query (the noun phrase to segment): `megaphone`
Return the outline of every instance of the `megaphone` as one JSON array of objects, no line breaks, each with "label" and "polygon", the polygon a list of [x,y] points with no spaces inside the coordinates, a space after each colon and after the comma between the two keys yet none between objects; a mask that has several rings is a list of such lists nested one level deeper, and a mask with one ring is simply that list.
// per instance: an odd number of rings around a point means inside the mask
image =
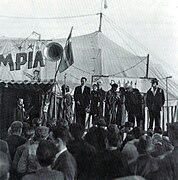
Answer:
[{"label": "megaphone", "polygon": [[47,44],[45,48],[44,49],[44,56],[45,56],[47,60],[54,62],[55,62],[61,59],[63,53],[63,49],[62,45],[58,44],[60,43],[54,42],[50,42],[52,43]]}]

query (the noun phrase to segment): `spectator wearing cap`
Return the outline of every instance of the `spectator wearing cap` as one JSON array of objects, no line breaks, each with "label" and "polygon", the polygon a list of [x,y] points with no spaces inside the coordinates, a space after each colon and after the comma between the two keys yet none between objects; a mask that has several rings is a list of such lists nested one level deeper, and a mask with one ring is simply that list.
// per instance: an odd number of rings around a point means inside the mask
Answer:
[{"label": "spectator wearing cap", "polygon": [[151,137],[146,135],[142,135],[139,139],[139,142],[135,144],[139,153],[139,158],[138,156],[137,160],[130,164],[130,168],[133,175],[139,175],[145,178],[146,179],[151,179],[150,176],[152,177],[152,174],[156,172],[158,169],[159,168],[158,159],[152,157],[150,153],[153,151],[154,146],[153,146]]},{"label": "spectator wearing cap", "polygon": [[162,180],[176,180],[178,177],[178,122],[173,122],[175,123],[168,124],[168,135],[171,142],[174,147],[173,151],[172,152],[167,154],[163,160],[161,161],[159,170],[158,171],[156,175],[157,180],[158,179],[160,178]]},{"label": "spectator wearing cap", "polygon": [[93,158],[93,166],[92,164],[94,174],[93,176],[97,179],[112,179],[125,176],[130,175],[128,166],[127,162],[122,155],[119,149],[121,139],[119,130],[116,124],[110,124],[108,128],[108,131],[107,136],[105,140],[106,145],[106,149],[103,152],[97,153],[95,158]]},{"label": "spectator wearing cap", "polygon": [[105,150],[106,148],[105,139],[107,135],[106,124],[104,117],[100,117],[98,121],[97,126],[90,128],[88,132],[85,136],[85,140],[90,144],[95,147],[95,148],[97,152],[101,152]]},{"label": "spectator wearing cap", "polygon": [[26,139],[25,138],[21,136],[22,132],[23,125],[22,122],[18,121],[14,121],[11,125],[10,127],[11,135],[6,138],[5,141],[7,142],[9,149],[10,154],[12,161],[13,161],[15,153],[18,147],[25,143],[26,141]]},{"label": "spectator wearing cap", "polygon": [[158,80],[155,78],[151,80],[152,87],[147,91],[146,102],[148,108],[150,119],[149,129],[153,129],[153,123],[155,119],[155,126],[160,126],[160,114],[161,108],[164,104],[165,100],[164,92],[163,89],[159,88],[158,85]]},{"label": "spectator wearing cap", "polygon": [[38,161],[40,165],[40,168],[34,173],[32,173],[23,177],[22,180],[63,180],[64,178],[62,172],[61,172],[54,170],[51,169],[51,165],[53,162],[55,158],[56,152],[57,150],[55,144],[47,140],[44,140],[40,141],[40,142],[36,153]]},{"label": "spectator wearing cap", "polygon": [[76,178],[77,176],[77,166],[76,161],[72,155],[67,149],[67,145],[69,138],[69,132],[68,128],[57,126],[55,130],[54,128],[54,137],[56,146],[58,150],[58,152],[56,155],[54,163],[51,168],[62,172],[65,180],[72,180]]},{"label": "spectator wearing cap", "polygon": [[118,95],[117,96],[117,91],[118,85],[116,83],[112,83],[114,84],[111,84],[111,88],[106,94],[106,98],[105,113],[106,123],[108,127],[110,125],[108,124],[115,123],[116,125],[117,121],[117,112],[118,106],[120,103],[120,99]]},{"label": "spectator wearing cap", "polygon": [[9,178],[9,173],[10,167],[9,160],[7,154],[1,151],[0,152],[0,179],[3,180],[8,180]]},{"label": "spectator wearing cap", "polygon": [[86,179],[91,179],[90,175],[91,171],[90,173],[91,168],[92,158],[95,154],[95,148],[84,140],[82,137],[83,137],[84,132],[81,126],[77,124],[72,124],[70,127],[70,131],[74,139],[75,140],[71,141],[67,147],[69,151],[74,157],[76,159],[77,165],[77,179],[83,179],[88,180]]},{"label": "spectator wearing cap", "polygon": [[40,126],[35,129],[35,135],[33,139],[35,141],[33,142],[26,148],[24,150],[18,163],[17,170],[20,173],[28,174],[31,173],[36,172],[39,166],[36,155],[36,152],[39,142],[44,139],[47,139],[49,134],[49,128],[48,128],[44,126]]},{"label": "spectator wearing cap", "polygon": [[87,77],[82,77],[81,80],[81,85],[76,87],[74,91],[75,110],[76,118],[76,122],[81,125],[85,129],[86,110],[88,109],[90,102],[90,88],[86,86],[87,79],[85,78]]},{"label": "spectator wearing cap", "polygon": [[59,115],[58,119],[59,118],[61,118],[68,121],[69,124],[71,124],[73,120],[72,118],[73,116],[73,112],[72,107],[73,103],[72,100],[72,96],[70,94],[70,90],[68,85],[64,84],[64,86],[63,84],[61,88],[62,90],[62,97],[60,99]]},{"label": "spectator wearing cap", "polygon": [[128,113],[128,121],[133,123],[135,127],[135,120],[136,118],[137,126],[140,127],[140,125],[142,118],[142,99],[141,94],[137,88],[133,88],[131,84],[128,84],[126,88],[125,97],[125,103],[126,109]]}]

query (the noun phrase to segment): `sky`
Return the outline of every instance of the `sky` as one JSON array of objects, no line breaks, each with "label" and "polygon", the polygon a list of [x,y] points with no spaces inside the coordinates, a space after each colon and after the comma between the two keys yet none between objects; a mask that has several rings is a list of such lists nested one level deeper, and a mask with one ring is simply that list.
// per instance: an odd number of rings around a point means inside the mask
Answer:
[{"label": "sky", "polygon": [[[102,29],[103,34],[118,44],[136,55],[144,56],[150,53],[150,61],[157,62],[171,68],[166,68],[168,75],[172,75],[174,79],[178,82],[178,0],[107,0],[107,9],[101,8],[105,0],[26,0],[0,0],[0,38],[9,37],[19,37],[26,38],[34,31],[42,35],[42,39],[50,39],[67,37],[71,27],[74,26],[73,32],[73,36],[81,35],[97,31],[99,26],[99,15],[96,14],[102,10],[103,14]],[[38,36],[34,34],[30,38],[38,38]]]}]

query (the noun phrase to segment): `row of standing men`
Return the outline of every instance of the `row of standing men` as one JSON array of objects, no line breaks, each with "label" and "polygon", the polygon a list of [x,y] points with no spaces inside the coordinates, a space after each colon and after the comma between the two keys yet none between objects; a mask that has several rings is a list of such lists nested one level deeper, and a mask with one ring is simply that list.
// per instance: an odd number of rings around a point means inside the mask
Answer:
[{"label": "row of standing men", "polygon": [[[111,84],[111,89],[106,92],[102,89],[102,81],[98,81],[97,84],[93,84],[93,88],[91,92],[90,88],[86,84],[87,80],[84,76],[81,79],[81,85],[76,87],[74,91],[75,110],[76,122],[81,125],[84,129],[86,125],[86,113],[89,113],[89,120],[91,116],[93,124],[97,123],[97,119],[104,116],[107,126],[112,123],[117,124],[120,128],[120,126],[124,125],[126,118],[126,110],[128,115],[128,121],[135,127],[135,119],[138,127],[142,126],[141,125],[144,121],[143,110],[142,106],[144,103],[143,97],[139,91],[139,90],[129,85],[125,88],[121,86],[117,92],[118,86],[117,84]],[[160,113],[161,109],[165,102],[164,91],[158,85],[158,80],[155,78],[151,80],[151,88],[147,91],[146,98],[146,106],[148,107],[150,120],[149,125],[149,129],[153,129],[153,124],[155,119],[155,126],[160,126]],[[69,92],[69,87],[65,85],[66,86],[62,86],[62,91],[64,92],[65,106],[65,113],[63,110],[61,117],[71,122],[72,122],[71,118],[72,114],[72,98]]]}]

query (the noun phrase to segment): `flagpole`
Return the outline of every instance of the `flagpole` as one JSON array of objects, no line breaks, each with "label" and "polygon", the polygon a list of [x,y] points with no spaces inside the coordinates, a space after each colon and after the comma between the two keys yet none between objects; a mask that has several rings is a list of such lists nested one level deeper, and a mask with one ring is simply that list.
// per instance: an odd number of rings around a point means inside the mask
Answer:
[{"label": "flagpole", "polygon": [[[103,11],[103,5],[104,5],[104,9],[106,9],[107,8],[107,3],[106,3],[106,0],[103,0],[101,2],[100,12],[99,15],[100,15],[99,32],[101,32],[101,29],[102,29],[102,18],[103,18],[103,14],[102,11]],[[104,3],[104,4],[103,4]]]}]

